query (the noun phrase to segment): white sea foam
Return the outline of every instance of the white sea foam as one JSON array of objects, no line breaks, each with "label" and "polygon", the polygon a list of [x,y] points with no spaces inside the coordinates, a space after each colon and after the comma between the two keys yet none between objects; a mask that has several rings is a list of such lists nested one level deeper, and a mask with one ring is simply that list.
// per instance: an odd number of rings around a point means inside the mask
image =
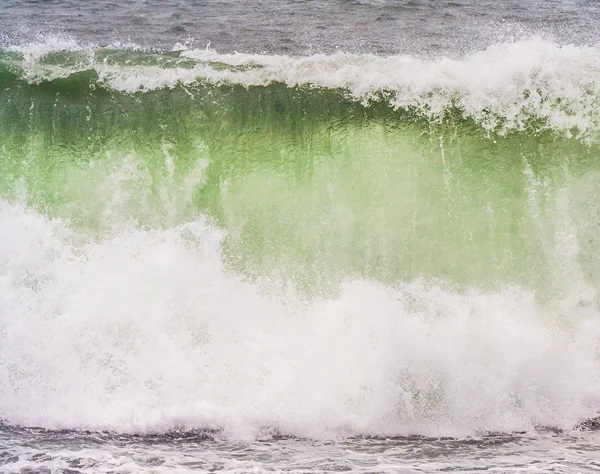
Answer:
[{"label": "white sea foam", "polygon": [[33,62],[42,58],[52,53],[61,52],[69,52],[82,51],[85,49],[73,38],[66,35],[59,35],[54,34],[50,35],[39,36],[35,41],[18,45],[9,46],[6,50],[22,54],[24,59],[29,62]]},{"label": "white sea foam", "polygon": [[354,434],[470,434],[477,430],[494,431],[526,430],[540,424],[569,428],[582,419],[596,415],[600,402],[600,318],[592,307],[572,307],[568,325],[558,323],[550,308],[541,307],[529,291],[509,288],[496,294],[477,291],[456,292],[436,282],[411,282],[392,289],[370,281],[357,280],[346,283],[335,298],[307,303],[291,296],[264,295],[259,287],[242,281],[223,266],[220,244],[223,233],[201,218],[173,228],[157,230],[124,230],[98,241],[85,241],[63,222],[49,220],[25,208],[0,201],[0,417],[11,423],[57,428],[113,429],[120,431],[168,430],[177,427],[223,429],[229,437],[254,437],[266,428],[315,438]]},{"label": "white sea foam", "polygon": [[39,59],[50,52],[58,50],[79,51],[77,45],[69,41],[57,39],[11,48],[22,53],[27,61],[23,74],[26,79],[35,82],[66,76],[80,70],[96,70],[103,86],[128,93],[180,86],[193,86],[201,82],[262,86],[277,82],[291,86],[311,86],[345,90],[351,98],[367,103],[372,100],[387,100],[394,108],[409,108],[435,119],[450,107],[458,107],[465,118],[471,118],[488,129],[501,132],[526,129],[536,120],[536,130],[547,128],[561,131],[570,136],[574,131],[587,139],[600,129],[600,52],[597,47],[565,45],[535,37],[529,39],[495,45],[460,58],[427,59],[408,55],[384,57],[352,54],[318,55],[298,57],[239,54],[221,54],[208,49],[179,51],[181,62],[171,58],[162,65],[147,65],[134,61],[129,64],[115,64],[110,55],[89,48],[76,65],[69,68],[40,64]]}]

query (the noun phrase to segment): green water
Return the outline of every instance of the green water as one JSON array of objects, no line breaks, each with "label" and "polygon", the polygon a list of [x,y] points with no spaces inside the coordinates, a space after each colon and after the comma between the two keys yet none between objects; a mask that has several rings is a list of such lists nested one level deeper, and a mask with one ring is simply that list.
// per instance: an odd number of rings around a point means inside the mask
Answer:
[{"label": "green water", "polygon": [[32,86],[10,75],[4,77],[0,94],[0,196],[7,201],[21,202],[47,216],[66,220],[79,235],[95,239],[131,228],[170,227],[204,214],[226,232],[223,249],[228,268],[248,279],[292,284],[311,294],[327,293],[347,278],[368,278],[390,284],[417,279],[439,279],[457,286],[499,288],[511,284],[534,289],[540,299],[561,298],[573,284],[600,285],[600,167],[598,146],[546,132],[542,134],[513,133],[506,136],[491,135],[476,124],[461,119],[458,111],[435,124],[377,102],[368,107],[347,99],[340,90],[291,88],[278,84],[262,87],[200,85],[126,95],[98,87],[86,72]]}]

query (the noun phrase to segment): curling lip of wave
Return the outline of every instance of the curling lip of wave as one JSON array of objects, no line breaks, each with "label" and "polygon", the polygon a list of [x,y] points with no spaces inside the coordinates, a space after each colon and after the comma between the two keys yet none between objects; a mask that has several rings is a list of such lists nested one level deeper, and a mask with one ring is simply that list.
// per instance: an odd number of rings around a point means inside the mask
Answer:
[{"label": "curling lip of wave", "polygon": [[[597,47],[564,45],[534,37],[528,40],[499,44],[458,59],[426,59],[408,55],[384,57],[343,53],[298,57],[240,54],[220,54],[211,50],[189,50],[177,47],[170,53],[145,52],[133,46],[114,45],[112,49],[83,48],[73,41],[64,39],[8,48],[20,56],[20,78],[32,83],[55,80],[83,71],[94,71],[103,87],[125,93],[135,93],[175,87],[192,87],[201,83],[241,85],[247,87],[283,83],[290,87],[303,86],[342,90],[351,98],[365,103],[383,100],[395,109],[407,109],[432,119],[441,118],[447,109],[459,109],[464,118],[473,120],[487,130],[503,133],[513,130],[537,132],[548,129],[589,139],[594,137],[600,129],[600,51]],[[46,60],[57,51],[74,55],[66,65]]]}]

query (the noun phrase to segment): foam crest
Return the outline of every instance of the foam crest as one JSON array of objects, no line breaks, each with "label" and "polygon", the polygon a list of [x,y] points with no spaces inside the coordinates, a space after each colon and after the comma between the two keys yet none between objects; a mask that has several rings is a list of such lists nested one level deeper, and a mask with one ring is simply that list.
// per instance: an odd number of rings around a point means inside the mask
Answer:
[{"label": "foam crest", "polygon": [[59,35],[53,34],[39,37],[35,40],[29,43],[9,46],[6,50],[13,52],[20,53],[27,62],[32,62],[41,59],[50,54],[60,52],[74,52],[83,51],[85,48],[80,45],[74,38],[64,35]]},{"label": "foam crest", "polygon": [[[600,109],[597,98],[600,91],[600,54],[595,47],[562,46],[540,39],[535,39],[493,46],[460,59],[443,58],[431,60],[410,56],[375,57],[342,54],[334,56],[313,56],[306,58],[262,58],[257,56],[233,55],[215,57],[212,51],[185,52],[181,55],[209,61],[222,62],[238,68],[250,67],[231,81],[251,85],[263,85],[273,81],[283,82],[290,86],[314,85],[347,90],[357,100],[365,101],[385,99],[395,108],[412,109],[432,118],[441,116],[445,110],[454,107],[461,109],[463,117],[473,119],[488,129],[502,131],[527,129],[532,119],[544,120],[544,127],[568,132],[573,129],[583,134],[590,131],[597,131],[600,124]],[[239,76],[250,76],[249,82]]]},{"label": "foam crest", "polygon": [[110,429],[120,431],[160,431],[176,428],[222,428],[229,437],[253,437],[270,430],[317,438],[361,434],[471,434],[476,431],[526,430],[540,424],[569,428],[582,419],[595,415],[600,402],[599,318],[595,309],[572,307],[569,325],[563,325],[550,308],[542,308],[529,291],[512,288],[494,294],[476,291],[457,292],[438,282],[411,282],[392,289],[370,281],[357,280],[346,283],[335,297],[304,303],[291,295],[266,295],[260,287],[241,280],[226,269],[221,252],[222,232],[202,218],[169,229],[125,230],[94,242],[76,235],[64,222],[48,220],[22,207],[0,202],[0,416],[9,422],[53,428]]},{"label": "foam crest", "polygon": [[[600,128],[600,53],[596,47],[561,45],[538,37],[495,45],[457,59],[447,58],[429,59],[407,55],[384,57],[352,54],[318,55],[298,57],[239,54],[220,54],[209,49],[191,50],[180,48],[164,55],[154,52],[150,63],[147,57],[135,56],[141,50],[134,45],[115,45],[102,49],[90,47],[82,48],[71,40],[52,37],[46,41],[11,48],[24,56],[23,77],[32,82],[61,78],[80,71],[93,70],[98,74],[100,83],[117,91],[130,93],[182,86],[191,87],[202,83],[265,86],[275,82],[284,83],[291,87],[306,86],[345,90],[351,98],[367,103],[373,100],[386,100],[392,107],[411,110],[433,119],[440,118],[448,109],[459,109],[464,118],[473,119],[487,129],[502,133],[512,130],[540,130],[551,129],[588,138]],[[77,55],[68,67],[59,64],[49,65],[39,60],[56,51],[67,51]],[[131,54],[127,61],[114,59],[122,56],[125,50]]]}]

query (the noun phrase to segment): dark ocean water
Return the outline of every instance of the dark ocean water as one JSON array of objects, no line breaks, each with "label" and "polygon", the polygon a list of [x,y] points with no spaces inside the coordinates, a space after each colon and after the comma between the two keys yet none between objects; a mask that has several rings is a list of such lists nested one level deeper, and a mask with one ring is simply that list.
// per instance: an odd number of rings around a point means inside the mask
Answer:
[{"label": "dark ocean water", "polygon": [[600,34],[598,3],[594,0],[527,0],[486,1],[468,0],[444,1],[389,1],[383,0],[361,1],[340,0],[322,1],[264,1],[143,0],[82,2],[77,0],[5,0],[0,7],[0,39],[10,42],[31,38],[38,34],[63,33],[72,36],[82,43],[91,43],[103,46],[114,42],[133,43],[146,47],[170,48],[178,42],[201,48],[208,44],[221,53],[233,52],[306,55],[322,52],[329,53],[337,51],[380,54],[455,54],[481,49],[491,43],[534,33],[551,36],[561,43],[596,44]]},{"label": "dark ocean water", "polygon": [[600,472],[600,308],[600,4],[596,1],[113,1],[8,1],[0,2],[0,473],[323,472]]}]

